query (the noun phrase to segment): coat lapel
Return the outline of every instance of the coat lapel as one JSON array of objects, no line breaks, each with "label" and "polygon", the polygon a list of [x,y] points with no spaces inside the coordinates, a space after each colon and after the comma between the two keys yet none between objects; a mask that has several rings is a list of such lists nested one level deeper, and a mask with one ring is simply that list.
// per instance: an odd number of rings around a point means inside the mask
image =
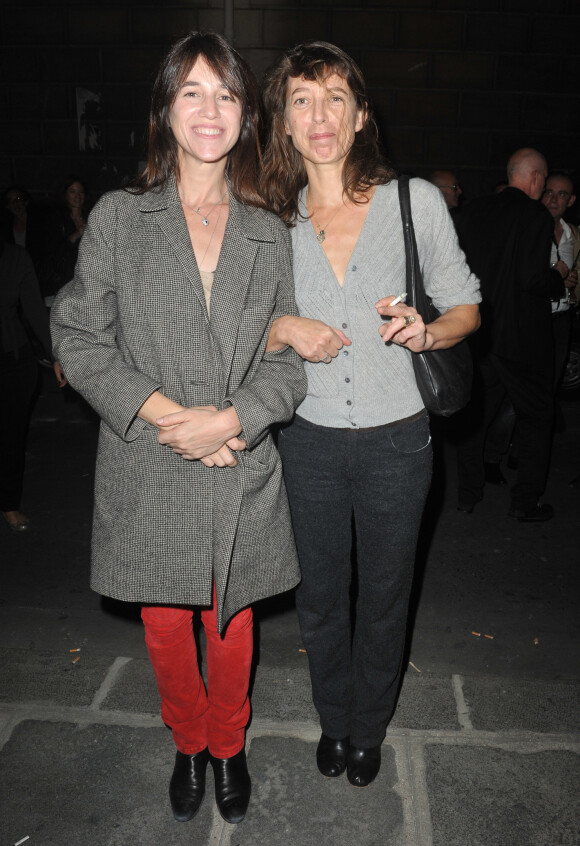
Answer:
[{"label": "coat lapel", "polygon": [[230,210],[221,252],[212,288],[210,326],[214,335],[219,340],[225,372],[229,375],[237,343],[239,328],[254,267],[259,249],[260,242],[275,242],[275,237],[264,223],[262,215],[254,214],[252,210],[240,204],[230,194]]},{"label": "coat lapel", "polygon": [[151,224],[160,226],[170,246],[176,254],[186,276],[191,283],[195,294],[199,300],[205,312],[207,312],[204,292],[182,207],[174,178],[170,178],[158,192],[151,191],[144,195],[141,210]]}]

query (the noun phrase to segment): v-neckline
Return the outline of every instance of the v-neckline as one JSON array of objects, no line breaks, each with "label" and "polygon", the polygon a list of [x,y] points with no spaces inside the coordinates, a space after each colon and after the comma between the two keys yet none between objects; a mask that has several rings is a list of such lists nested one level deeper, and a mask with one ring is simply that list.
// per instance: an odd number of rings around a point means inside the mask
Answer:
[{"label": "v-neckline", "polygon": [[308,215],[308,211],[305,200],[308,186],[303,189],[300,202],[306,212],[306,218],[305,222],[308,224],[310,232],[309,238],[314,239],[317,248],[320,252],[339,290],[343,291],[348,270],[357,251],[366,226],[373,209],[377,186],[374,186],[374,191],[368,203],[367,212],[355,244],[346,264],[345,276],[341,284],[321,244],[318,240],[311,218]]}]

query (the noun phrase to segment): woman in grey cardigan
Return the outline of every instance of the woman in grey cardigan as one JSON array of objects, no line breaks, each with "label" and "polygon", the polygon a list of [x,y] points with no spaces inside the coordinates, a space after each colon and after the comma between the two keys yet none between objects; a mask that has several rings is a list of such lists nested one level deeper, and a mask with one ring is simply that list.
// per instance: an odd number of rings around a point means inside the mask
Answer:
[{"label": "woman in grey cardigan", "polygon": [[[105,195],[90,214],[73,280],[59,294],[52,310],[53,346],[72,385],[95,407],[102,419],[98,451],[92,553],[92,587],[105,595],[142,604],[147,645],[162,701],[162,718],[172,729],[177,752],[169,793],[175,819],[190,820],[202,804],[207,762],[213,764],[218,810],[229,823],[243,820],[251,794],[244,750],[244,734],[249,715],[248,688],[252,649],[252,602],[295,586],[299,574],[280,462],[269,429],[274,422],[288,420],[306,392],[303,364],[292,348],[266,354],[266,338],[273,319],[294,312],[289,233],[280,221],[264,210],[258,190],[258,92],[256,82],[241,57],[217,34],[192,33],[175,44],[162,63],[152,94],[147,169],[130,189]],[[198,668],[192,625],[192,606],[200,606],[207,642],[207,693]]]},{"label": "woman in grey cardigan", "polygon": [[[358,787],[369,785],[379,772],[381,744],[394,709],[399,683],[416,542],[431,472],[429,422],[413,375],[412,353],[451,346],[478,327],[478,285],[458,247],[452,223],[439,191],[420,179],[411,180],[412,210],[426,289],[443,316],[426,326],[415,309],[405,306],[405,251],[394,170],[381,158],[362,76],[351,58],[333,45],[320,42],[296,47],[286,54],[267,79],[264,102],[272,123],[265,157],[266,189],[272,206],[292,228],[296,298],[301,316],[279,318],[270,333],[269,349],[280,349],[289,342],[307,361],[308,392],[292,424],[282,430],[279,441],[303,579],[297,593],[298,614],[309,661],[315,703],[323,731],[317,750],[317,764],[324,776],[337,777],[346,769],[349,782]],[[352,517],[356,531],[358,594],[353,632],[350,609]]]}]

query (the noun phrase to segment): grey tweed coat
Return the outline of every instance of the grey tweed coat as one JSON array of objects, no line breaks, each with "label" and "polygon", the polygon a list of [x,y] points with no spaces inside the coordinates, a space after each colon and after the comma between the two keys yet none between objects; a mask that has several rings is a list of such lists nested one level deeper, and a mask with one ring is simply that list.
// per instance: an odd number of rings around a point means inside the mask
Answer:
[{"label": "grey tweed coat", "polygon": [[[289,420],[307,390],[302,362],[291,348],[265,355],[264,350],[271,321],[281,314],[295,313],[289,232],[275,216],[230,199],[230,212],[211,296],[210,317],[174,179],[160,191],[137,196],[119,190],[104,196],[92,211],[82,242],[74,279],[59,292],[50,315],[54,352],[72,386],[86,398],[101,417],[95,489],[91,585],[98,592],[121,600],[158,604],[210,605],[215,577],[219,630],[240,609],[261,598],[293,588],[300,578],[280,460],[269,429],[272,423]],[[248,447],[236,468],[207,468],[199,461],[189,461],[158,444],[156,428],[135,416],[144,401],[156,389],[187,408],[196,405],[235,406]]]}]

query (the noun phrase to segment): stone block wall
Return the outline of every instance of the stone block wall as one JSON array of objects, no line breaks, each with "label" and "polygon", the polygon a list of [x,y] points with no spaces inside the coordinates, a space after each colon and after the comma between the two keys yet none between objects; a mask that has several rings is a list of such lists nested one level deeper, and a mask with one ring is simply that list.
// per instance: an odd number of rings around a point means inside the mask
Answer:
[{"label": "stone block wall", "polygon": [[[575,0],[265,0],[234,0],[234,43],[260,76],[283,49],[301,40],[322,39],[335,42],[354,56],[366,75],[386,151],[399,167],[422,176],[438,166],[456,170],[469,197],[486,191],[503,176],[506,157],[518,146],[533,145],[545,152],[551,166],[577,171],[580,146],[580,103],[578,67],[580,8]],[[134,0],[127,2],[74,0],[4,0],[0,8],[0,186],[16,181],[42,197],[56,194],[64,176],[73,171],[85,177],[95,196],[133,176],[143,155],[149,92],[159,59],[173,39],[194,28],[225,29],[224,0]]]}]

